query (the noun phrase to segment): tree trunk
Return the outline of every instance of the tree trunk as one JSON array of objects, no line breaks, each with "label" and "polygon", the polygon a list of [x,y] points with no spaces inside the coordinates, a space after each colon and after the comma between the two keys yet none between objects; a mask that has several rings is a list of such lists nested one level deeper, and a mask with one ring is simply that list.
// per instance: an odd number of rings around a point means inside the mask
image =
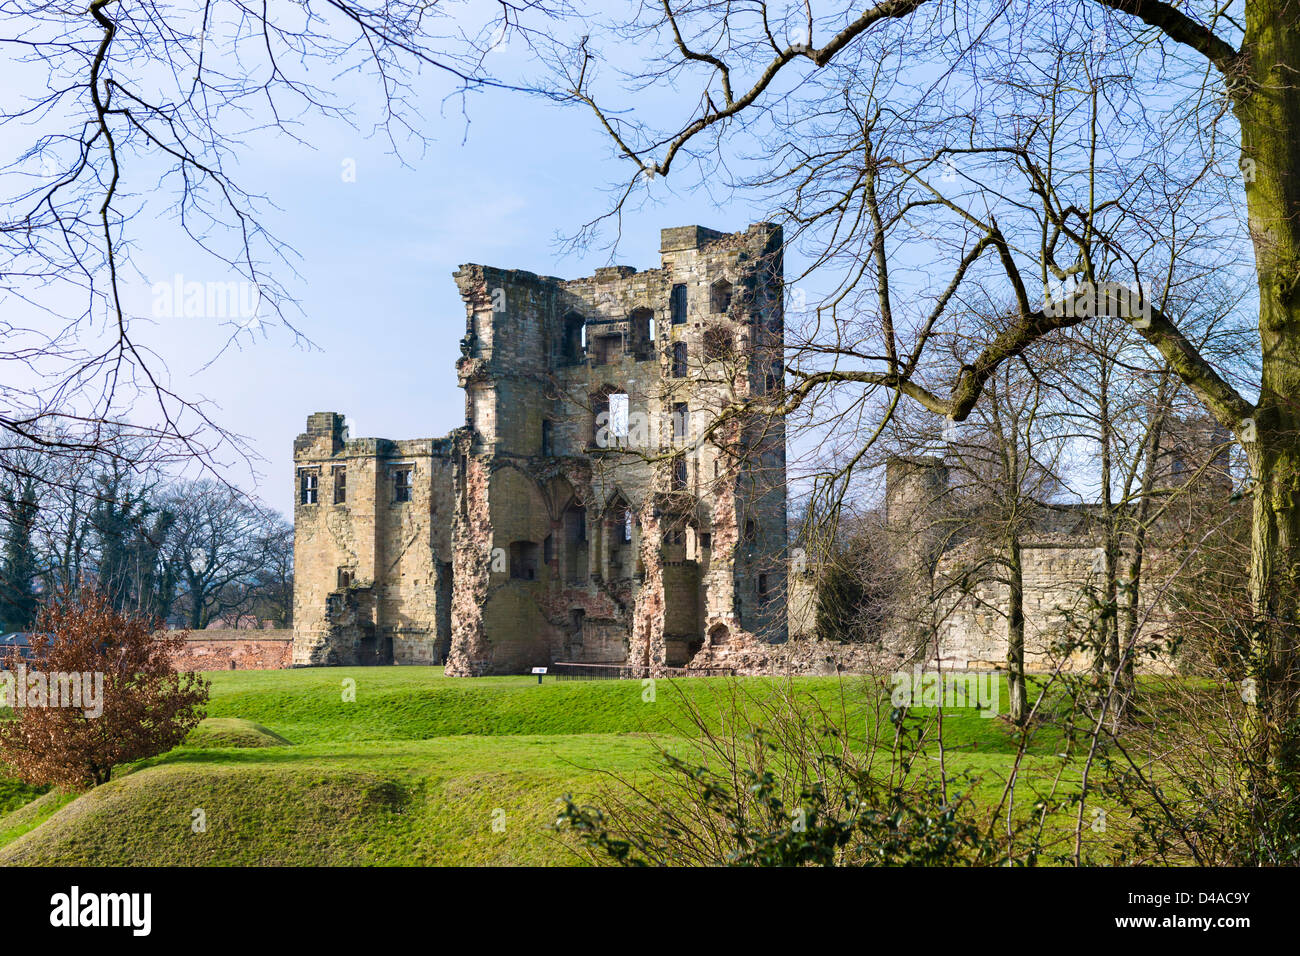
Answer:
[{"label": "tree trunk", "polygon": [[1259,291],[1262,370],[1260,396],[1255,416],[1239,426],[1255,480],[1250,578],[1253,617],[1247,676],[1254,681],[1253,693],[1246,694],[1252,759],[1277,784],[1295,772],[1297,570],[1300,566],[1300,515],[1296,500],[1300,484],[1300,137],[1295,134],[1300,122],[1300,10],[1291,0],[1257,0],[1247,4],[1243,78],[1233,91],[1235,112],[1242,129],[1243,166],[1250,232],[1255,251]]},{"label": "tree trunk", "polygon": [[1300,512],[1294,500],[1300,472],[1300,450],[1293,431],[1285,440],[1259,441],[1259,449],[1252,449],[1252,467],[1258,482],[1254,497],[1250,586],[1254,616],[1246,673],[1251,682],[1244,696],[1248,705],[1248,738],[1254,763],[1278,784],[1295,774],[1297,741],[1297,695],[1296,654],[1298,545],[1300,541]]},{"label": "tree trunk", "polygon": [[[1113,708],[1113,701],[1109,701],[1119,661],[1119,645],[1117,609],[1118,590],[1117,586],[1119,551],[1116,523],[1118,519],[1112,495],[1114,478],[1113,469],[1114,424],[1110,411],[1109,395],[1110,365],[1106,357],[1100,357],[1098,388],[1098,408],[1101,496],[1102,514],[1104,525],[1104,545],[1103,584],[1097,626],[1098,630],[1094,666],[1097,682],[1098,704]],[[1109,713],[1112,725],[1116,717],[1112,708]]]},{"label": "tree trunk", "polygon": [[1017,725],[1023,724],[1027,716],[1024,650],[1025,646],[1025,622],[1023,602],[1023,572],[1021,546],[1018,536],[1013,534],[1008,541],[1007,552],[1009,589],[1007,624],[1008,645],[1006,659],[1008,675],[1009,709],[1010,720]]},{"label": "tree trunk", "polygon": [[1147,524],[1151,516],[1152,497],[1157,477],[1157,465],[1161,449],[1165,421],[1168,410],[1165,397],[1169,371],[1166,366],[1157,393],[1156,411],[1148,429],[1145,444],[1145,459],[1139,492],[1139,502],[1133,520],[1131,554],[1127,568],[1127,578],[1123,586],[1119,686],[1117,690],[1117,711],[1123,716],[1130,710],[1136,698],[1135,660],[1142,589],[1142,578],[1147,538]]}]

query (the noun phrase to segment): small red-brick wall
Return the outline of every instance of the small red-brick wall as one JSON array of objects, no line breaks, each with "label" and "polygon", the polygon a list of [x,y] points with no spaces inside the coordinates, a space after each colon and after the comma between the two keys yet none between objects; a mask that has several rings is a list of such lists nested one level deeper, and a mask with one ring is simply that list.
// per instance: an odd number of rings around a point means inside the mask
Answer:
[{"label": "small red-brick wall", "polygon": [[191,631],[183,649],[173,656],[173,667],[179,671],[204,670],[260,670],[289,668],[292,658],[292,629],[207,629],[200,631]]}]

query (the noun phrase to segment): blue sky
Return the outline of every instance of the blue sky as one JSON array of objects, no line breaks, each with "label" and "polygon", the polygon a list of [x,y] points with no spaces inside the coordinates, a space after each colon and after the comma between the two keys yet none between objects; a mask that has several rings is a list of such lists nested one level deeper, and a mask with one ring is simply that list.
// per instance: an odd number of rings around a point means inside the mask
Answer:
[{"label": "blue sky", "polygon": [[[213,401],[219,422],[244,436],[263,458],[254,477],[245,467],[232,467],[228,476],[284,511],[292,506],[291,444],[311,412],[329,410],[347,414],[354,436],[409,438],[441,435],[464,422],[463,395],[456,383],[455,366],[466,315],[451,275],[462,263],[476,262],[568,277],[584,276],[612,259],[608,246],[565,256],[558,240],[609,208],[608,187],[627,172],[588,114],[504,91],[471,95],[463,112],[458,100],[440,104],[448,84],[427,83],[426,147],[407,143],[401,160],[390,154],[387,141],[357,133],[341,123],[312,120],[302,133],[313,149],[279,136],[250,140],[238,176],[247,190],[265,193],[280,208],[264,218],[300,255],[299,278],[280,272],[304,313],[293,321],[312,342],[307,348],[275,324],[239,337],[239,346],[209,365],[230,331],[204,318],[159,320],[147,340],[165,358],[178,390]],[[697,222],[730,232],[762,218],[759,210],[734,203],[723,211],[702,194],[677,193],[673,182],[654,184],[653,202],[627,212],[615,261],[643,268],[658,266],[659,228]],[[161,225],[142,234],[137,260],[150,281],[219,281],[228,277],[182,247],[169,251]],[[373,115],[375,102],[361,99],[359,116]],[[343,174],[355,161],[355,182]]]},{"label": "blue sky", "polygon": [[[231,329],[208,317],[137,319],[135,333],[165,361],[175,392],[211,401],[213,419],[244,437],[259,459],[251,470],[228,455],[226,476],[285,512],[292,506],[291,444],[312,411],[339,411],[349,418],[353,435],[406,438],[441,435],[464,422],[463,399],[453,371],[466,316],[450,274],[470,261],[574,278],[612,261],[644,268],[657,266],[659,229],[695,223],[732,231],[769,216],[753,194],[690,191],[690,168],[649,184],[649,199],[624,210],[617,252],[598,245],[581,254],[563,255],[558,241],[609,209],[612,189],[626,180],[629,169],[589,112],[514,93],[488,90],[460,100],[447,76],[427,70],[413,86],[421,116],[411,119],[427,140],[400,143],[401,157],[391,155],[388,140],[312,114],[300,117],[299,142],[275,129],[248,133],[234,152],[238,183],[274,204],[260,219],[297,252],[296,275],[284,267],[273,272],[302,310],[293,320],[307,342],[272,323],[239,335],[237,348],[226,348]],[[147,161],[133,168],[127,187],[146,209],[130,226],[137,270],[127,308],[138,316],[149,316],[151,284],[181,279],[216,284],[236,277],[180,239],[167,193],[154,189]],[[368,131],[382,114],[379,85],[371,74],[330,75],[336,64],[313,62],[310,76],[354,108],[358,129]],[[666,80],[641,93],[616,92],[613,102],[654,123],[670,110],[669,128],[696,104],[698,75],[676,89]],[[517,41],[490,53],[489,70],[513,78],[544,73]],[[0,62],[0,83],[36,95],[43,85],[30,69]],[[895,279],[906,265],[923,274],[934,257],[923,242],[919,249],[891,248]],[[7,125],[0,129],[0,153],[11,157],[30,147],[32,134]],[[651,51],[615,45],[606,69],[630,63]],[[743,149],[743,124],[736,124],[726,156],[733,172]],[[786,259],[788,278],[801,272],[801,259],[791,250]]]}]

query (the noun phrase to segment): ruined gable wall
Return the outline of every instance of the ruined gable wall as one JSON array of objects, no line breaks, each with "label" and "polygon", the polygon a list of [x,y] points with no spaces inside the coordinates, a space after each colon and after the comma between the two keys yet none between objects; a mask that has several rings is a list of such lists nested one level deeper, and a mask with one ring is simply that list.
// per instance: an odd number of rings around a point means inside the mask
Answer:
[{"label": "ruined gable wall", "polygon": [[[438,561],[449,552],[438,547],[440,537],[448,537],[452,495],[451,468],[445,444],[428,439],[381,443],[383,457],[377,459],[374,508],[378,517],[375,582],[377,609],[377,638],[392,638],[393,664],[433,664],[438,656],[437,612],[439,574]],[[404,502],[395,500],[396,473],[403,469],[412,469],[410,499]]]},{"label": "ruined gable wall", "polygon": [[[557,455],[586,459],[586,474],[572,486],[576,502],[586,508],[586,574],[574,582],[566,572],[566,548],[575,546],[564,534],[563,521],[556,526],[555,587],[547,597],[552,617],[560,621],[581,613],[580,631],[571,622],[561,659],[569,661],[625,662],[632,654],[635,608],[646,591],[646,548],[657,554],[649,502],[664,463],[655,461],[671,428],[661,397],[661,381],[667,370],[662,345],[668,320],[669,277],[661,270],[638,272],[627,267],[600,269],[594,277],[563,283],[564,314],[578,314],[586,320],[587,347],[579,362],[563,361],[555,368],[563,399],[554,408]],[[629,432],[626,441],[615,438],[607,422],[603,437],[599,435],[594,395],[615,392],[628,394]],[[638,310],[649,310],[654,339],[643,340],[630,317]],[[625,543],[621,509],[625,505],[633,515],[632,541]],[[617,347],[603,348],[597,339],[618,337]]]},{"label": "ruined gable wall", "polygon": [[[342,416],[335,413],[318,413],[309,417],[307,431],[297,437],[294,444],[295,471],[294,476],[295,575],[294,588],[294,664],[326,664],[329,660],[329,597],[338,587],[338,567],[361,567],[360,555],[373,552],[373,522],[356,521],[347,509],[333,507],[330,496],[331,467],[337,464],[350,467],[348,475],[358,494],[362,494],[364,468],[360,462],[350,462],[344,448]],[[317,475],[318,504],[307,504],[302,501],[301,484],[305,470]]]},{"label": "ruined gable wall", "polygon": [[[754,362],[752,316],[767,347],[779,339],[779,264],[762,258],[780,245],[780,231],[764,225],[734,237],[699,229],[665,230],[662,268],[639,273],[628,267],[601,268],[593,277],[565,282],[514,270],[465,265],[455,276],[467,306],[467,333],[459,369],[471,432],[466,499],[455,533],[452,672],[473,673],[519,668],[546,649],[552,659],[611,660],[664,658],[663,647],[647,654],[665,627],[663,585],[692,598],[678,601],[672,625],[700,643],[708,626],[705,610],[739,638],[750,639],[737,591],[757,587],[750,550],[781,551],[785,543],[784,433],[768,431],[761,484],[709,444],[689,449],[686,493],[670,492],[674,404],[688,403],[697,435],[711,415],[770,376],[770,359]],[[593,396],[615,391],[628,394],[633,420],[632,449],[596,448]],[[544,551],[533,580],[519,580],[491,556],[528,543]],[[673,507],[690,527],[685,541],[664,542],[656,495],[679,495]],[[772,618],[784,639],[784,563],[777,561],[767,577]],[[704,335],[725,327],[733,347],[732,363],[704,361]],[[738,565],[739,484],[744,476],[749,515],[758,527]],[[672,285],[687,286],[687,322],[675,326],[669,319]],[[685,342],[690,356],[688,377],[672,378],[672,343]],[[733,309],[714,309],[712,284],[720,278],[733,283]],[[586,348],[575,355],[565,321],[573,315],[586,330]],[[648,340],[632,314],[650,309],[655,330]],[[585,535],[574,539],[572,507],[585,508]],[[637,518],[627,543],[620,510],[624,501]],[[549,422],[550,454],[542,455],[542,422]]]},{"label": "ruined gable wall", "polygon": [[[708,509],[711,550],[703,568],[704,598],[701,627],[706,642],[693,662],[703,666],[727,666],[743,670],[767,666],[768,653],[761,646],[787,639],[786,582],[786,490],[784,422],[760,417],[744,424],[732,420],[696,453],[692,470],[693,490]],[[781,230],[761,223],[742,233],[710,239],[691,249],[692,236],[676,237],[677,230],[664,231],[664,267],[688,287],[688,321],[672,328],[672,339],[688,344],[690,380],[676,383],[674,401],[689,401],[696,429],[702,430],[732,403],[753,398],[780,381],[783,338]],[[718,311],[711,291],[719,279],[731,283],[731,303],[725,312]],[[728,332],[734,352],[725,358],[710,353],[709,337]]]},{"label": "ruined gable wall", "polygon": [[453,570],[450,649],[446,663],[446,673],[459,676],[476,676],[490,671],[492,658],[483,623],[483,608],[486,603],[491,555],[490,511],[487,505],[490,470],[490,459],[469,454],[469,439],[467,435],[461,442],[462,447],[458,477],[458,496],[452,539]]},{"label": "ruined gable wall", "polygon": [[536,605],[536,591],[545,587],[539,575],[529,580],[511,576],[512,545],[530,542],[539,549],[551,523],[545,498],[528,473],[528,461],[540,451],[542,417],[554,390],[549,373],[549,343],[557,281],[520,271],[465,265],[455,276],[467,309],[467,331],[457,372],[467,395],[467,431],[462,446],[461,492],[453,533],[452,631],[447,673],[467,675],[518,671],[545,662],[556,639]]},{"label": "ruined gable wall", "polygon": [[[664,231],[662,267],[642,273],[614,266],[572,283],[516,270],[464,265],[455,277],[467,307],[467,328],[456,370],[466,394],[466,427],[445,441],[344,440],[340,415],[314,415],[295,447],[296,465],[319,472],[319,501],[297,506],[297,663],[350,663],[369,642],[391,640],[395,662],[431,663],[446,646],[449,674],[514,671],[549,660],[645,660],[681,664],[714,632],[729,651],[758,639],[784,640],[784,581],[785,509],[783,429],[770,427],[757,437],[733,429],[724,434],[727,453],[708,443],[690,444],[719,410],[773,379],[772,354],[780,355],[780,230],[762,223],[734,236],[693,227]],[[594,448],[592,394],[625,391],[637,419],[634,451]],[[578,355],[569,354],[565,318],[577,314],[589,340]],[[692,426],[686,440],[674,446],[673,411],[679,401],[689,406]],[[675,283],[687,287],[686,322],[670,322],[670,299]],[[412,469],[411,501],[394,500],[394,468]],[[331,468],[347,468],[348,501],[332,504]],[[683,379],[671,375],[673,342],[687,346],[689,372]],[[675,490],[669,452],[685,452],[685,489]],[[725,355],[706,356],[707,335],[726,343]],[[770,598],[761,603],[756,592],[760,559]],[[753,459],[737,460],[734,444],[750,440]],[[714,292],[718,281],[731,283],[730,307]],[[670,654],[664,646],[665,627],[681,640]],[[645,311],[653,315],[654,336],[643,334]],[[622,509],[635,516],[628,542]]]}]

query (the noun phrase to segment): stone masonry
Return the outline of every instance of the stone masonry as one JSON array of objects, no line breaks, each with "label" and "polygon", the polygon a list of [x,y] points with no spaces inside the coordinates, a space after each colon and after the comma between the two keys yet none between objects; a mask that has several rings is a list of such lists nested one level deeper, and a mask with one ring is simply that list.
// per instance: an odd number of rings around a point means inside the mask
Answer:
[{"label": "stone masonry", "polygon": [[[949,466],[941,455],[893,457],[886,464],[886,524],[899,567],[912,569],[912,594],[944,596],[920,601],[890,623],[876,666],[891,667],[908,664],[918,656],[956,671],[996,669],[1006,665],[1009,589],[1002,573],[975,570],[981,565],[979,546],[951,533],[963,520],[950,496]],[[1078,671],[1093,666],[1093,654],[1079,644],[1080,624],[1095,618],[1104,567],[1102,515],[1096,505],[1026,503],[1021,549],[1026,668],[1031,672]],[[1157,465],[1160,489],[1183,486],[1194,494],[1227,505],[1233,492],[1226,451],[1230,437],[1218,427],[1196,418],[1166,424],[1166,443]],[[1177,570],[1188,537],[1180,537],[1174,510],[1150,525],[1144,572],[1143,626],[1134,651],[1138,667],[1161,672],[1173,665],[1166,652],[1169,610],[1160,602],[1160,583]],[[912,639],[907,620],[924,619],[922,643]],[[1131,555],[1121,549],[1118,566],[1125,569]],[[1175,551],[1164,550],[1165,542],[1175,542]]]},{"label": "stone masonry", "polygon": [[401,441],[350,438],[338,413],[316,412],[295,441],[295,589],[293,662],[298,665],[444,662],[455,675],[514,673],[559,662],[620,664],[647,675],[672,667],[748,666],[787,640],[785,431],[781,420],[734,411],[783,379],[782,240],[780,228],[762,222],[734,235],[693,226],[662,230],[660,267],[645,272],[617,265],[573,281],[478,265],[461,266],[454,277],[467,309],[467,329],[456,368],[466,399],[466,424],[444,438]]},{"label": "stone masonry", "polygon": [[277,629],[210,629],[187,632],[183,647],[172,656],[172,666],[177,671],[244,670],[282,669],[290,666],[292,657],[292,638],[289,631]]}]

